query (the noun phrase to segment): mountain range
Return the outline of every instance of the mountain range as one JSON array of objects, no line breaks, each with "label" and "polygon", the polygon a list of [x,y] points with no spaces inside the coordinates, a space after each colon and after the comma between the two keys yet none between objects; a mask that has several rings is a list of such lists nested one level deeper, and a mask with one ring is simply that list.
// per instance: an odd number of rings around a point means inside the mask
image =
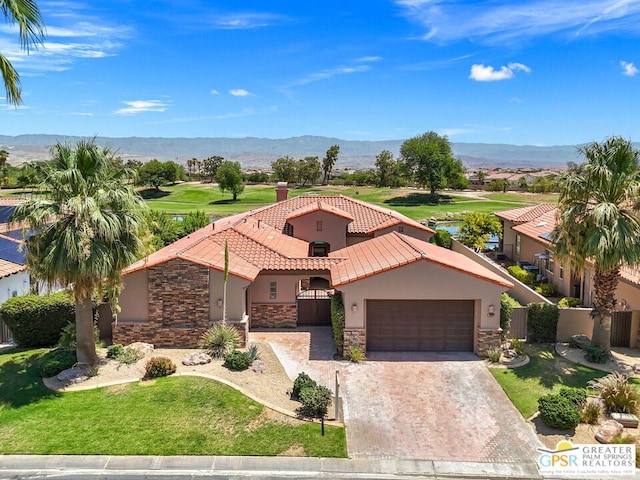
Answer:
[{"label": "mountain range", "polygon": [[[229,160],[240,161],[244,168],[268,168],[272,161],[286,155],[296,158],[308,156],[317,156],[321,159],[332,144],[341,145],[337,168],[365,169],[373,167],[376,155],[383,150],[389,150],[397,157],[403,140],[359,141],[308,135],[283,139],[272,139],[251,137],[241,138],[174,138],[152,137],[96,137],[97,142],[114,150],[124,159],[135,158],[145,161],[155,158],[162,161],[173,160],[184,164],[188,159],[195,158],[200,160],[217,154]],[[542,146],[451,142],[455,156],[461,159],[467,168],[492,167],[523,167],[546,168],[566,166],[567,162],[579,161],[576,146],[567,145],[553,146]],[[9,151],[9,162],[15,164],[49,158],[50,147],[58,142],[74,143],[82,137],[57,135],[30,134],[15,136],[0,136],[0,149]]]}]

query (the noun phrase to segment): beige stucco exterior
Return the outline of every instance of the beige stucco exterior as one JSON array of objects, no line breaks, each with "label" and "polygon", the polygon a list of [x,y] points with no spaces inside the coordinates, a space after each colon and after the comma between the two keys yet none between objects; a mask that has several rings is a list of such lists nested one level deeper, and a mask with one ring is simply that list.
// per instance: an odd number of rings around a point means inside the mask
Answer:
[{"label": "beige stucco exterior", "polygon": [[[391,300],[475,300],[475,324],[476,336],[479,329],[494,330],[499,329],[500,294],[507,289],[497,284],[451,269],[425,261],[420,261],[388,271],[339,287],[342,292],[345,311],[345,330],[366,330],[366,299]],[[489,304],[494,306],[494,315],[489,315]],[[474,345],[478,342],[474,338]]]},{"label": "beige stucco exterior", "polygon": [[[300,293],[300,281],[309,279],[311,277],[321,277],[330,280],[330,275],[325,272],[297,272],[289,274],[269,274],[267,273],[258,275],[249,288],[249,302],[254,303],[295,303],[297,295]],[[270,291],[271,282],[276,282],[276,299],[270,297],[271,289]]]},{"label": "beige stucco exterior", "polygon": [[[247,313],[247,309],[245,299],[245,291],[250,283],[249,281],[229,274],[227,284],[227,318],[232,321],[237,320],[242,320]],[[223,300],[224,280],[224,273],[210,268],[209,273],[209,320],[214,321],[221,320],[223,315],[223,310],[222,306],[218,306],[219,300]]]},{"label": "beige stucco exterior", "polygon": [[119,300],[121,311],[117,316],[118,320],[135,322],[148,321],[149,314],[148,277],[148,269],[143,269],[123,277],[123,288]]},{"label": "beige stucco exterior", "polygon": [[[317,211],[289,220],[289,222],[293,227],[293,236],[297,238],[308,242],[323,241],[330,245],[330,250],[333,251],[346,247],[347,226],[352,221],[323,211]],[[321,229],[318,230],[319,226],[318,222],[321,222]]]}]

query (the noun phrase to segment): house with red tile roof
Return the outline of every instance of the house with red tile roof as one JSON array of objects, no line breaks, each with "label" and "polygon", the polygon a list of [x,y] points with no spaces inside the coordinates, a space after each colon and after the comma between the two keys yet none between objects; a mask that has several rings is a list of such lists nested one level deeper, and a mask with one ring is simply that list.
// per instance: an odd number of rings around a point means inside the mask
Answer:
[{"label": "house with red tile roof", "polygon": [[119,343],[143,341],[162,346],[195,347],[204,332],[223,317],[225,246],[228,250],[228,275],[226,306],[228,321],[244,334],[253,329],[291,329],[314,325],[330,325],[330,297],[340,291],[345,310],[344,345],[357,345],[365,351],[385,350],[436,351],[461,350],[485,354],[488,347],[499,343],[499,295],[513,285],[460,254],[428,243],[435,231],[394,211],[344,196],[305,195],[287,199],[285,187],[279,185],[277,203],[222,219],[191,234],[131,265],[123,273],[123,289],[120,299],[121,310],[113,324],[113,341]]},{"label": "house with red tile roof", "polygon": [[[508,259],[520,264],[530,265],[537,274],[539,278],[556,285],[561,296],[569,296],[581,299],[584,306],[589,307],[593,306],[593,283],[594,267],[588,262],[583,271],[572,269],[570,265],[558,262],[553,256],[552,233],[556,225],[558,209],[556,204],[541,204],[496,212],[495,215],[501,220],[503,233],[500,249]],[[612,333],[612,346],[634,347],[640,337],[640,267],[624,265],[620,270],[621,278],[615,294],[621,310],[628,313],[620,316],[625,321],[614,322]]]}]

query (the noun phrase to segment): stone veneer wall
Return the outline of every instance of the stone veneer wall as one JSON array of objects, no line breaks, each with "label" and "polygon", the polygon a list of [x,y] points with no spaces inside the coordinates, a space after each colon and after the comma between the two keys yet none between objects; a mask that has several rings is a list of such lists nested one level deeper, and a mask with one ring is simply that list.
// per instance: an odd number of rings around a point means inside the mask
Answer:
[{"label": "stone veneer wall", "polygon": [[360,348],[363,353],[366,353],[366,331],[363,329],[345,329],[343,335],[344,344],[343,348],[343,352],[348,350],[351,346],[356,346]]},{"label": "stone veneer wall", "polygon": [[501,329],[487,329],[477,328],[477,335],[476,354],[481,357],[487,357],[487,351],[489,348],[494,346],[499,347],[501,344]]},{"label": "stone veneer wall", "polygon": [[[218,322],[213,322],[209,325],[201,327],[159,327],[155,324],[143,322],[119,323],[114,322],[112,325],[113,333],[113,343],[119,343],[125,345],[135,342],[141,342],[150,343],[157,347],[172,348],[199,348],[200,337],[213,325]],[[248,321],[241,322],[227,322],[232,326],[237,329],[240,334],[240,342],[239,347],[242,348],[246,345]]]},{"label": "stone veneer wall", "polygon": [[297,328],[297,306],[295,303],[291,304],[254,304],[251,305],[251,328]]}]

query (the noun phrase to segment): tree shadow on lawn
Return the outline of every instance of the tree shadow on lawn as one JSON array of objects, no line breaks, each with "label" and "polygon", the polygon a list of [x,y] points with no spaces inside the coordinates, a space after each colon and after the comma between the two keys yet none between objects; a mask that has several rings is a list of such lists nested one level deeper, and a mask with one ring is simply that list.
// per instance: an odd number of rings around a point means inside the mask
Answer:
[{"label": "tree shadow on lawn", "polygon": [[162,190],[158,190],[154,188],[149,188],[139,191],[139,195],[145,200],[163,198],[170,195],[172,192]]},{"label": "tree shadow on lawn", "polygon": [[17,408],[48,398],[56,397],[60,395],[46,387],[39,376],[37,367],[41,352],[34,352],[28,349],[21,354],[19,349],[13,349],[0,353],[0,363],[6,355],[15,355],[12,359],[4,362],[0,364],[0,407]]},{"label": "tree shadow on lawn", "polygon": [[414,192],[407,195],[394,197],[384,200],[384,203],[394,206],[419,206],[426,205],[431,206],[448,205],[453,203],[453,196],[437,194],[433,195],[427,193],[418,193]]},{"label": "tree shadow on lawn", "polygon": [[222,199],[209,202],[209,205],[232,205],[240,202],[241,200],[240,199],[234,200],[231,198],[227,199]]},{"label": "tree shadow on lawn", "polygon": [[562,385],[579,388],[585,388],[589,380],[605,376],[607,372],[597,370],[565,360],[555,352],[554,345],[550,344],[532,344],[528,346],[526,353],[530,356],[530,362],[525,366],[512,369],[514,374],[518,377],[524,379],[537,379],[540,384],[546,388],[551,389],[558,385]]}]

